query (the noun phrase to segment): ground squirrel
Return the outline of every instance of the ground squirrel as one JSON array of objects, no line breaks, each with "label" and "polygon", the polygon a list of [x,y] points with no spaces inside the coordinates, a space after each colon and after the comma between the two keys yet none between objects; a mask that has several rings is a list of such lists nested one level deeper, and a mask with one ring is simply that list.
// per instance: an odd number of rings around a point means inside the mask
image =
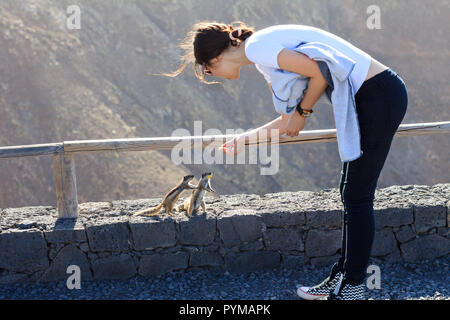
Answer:
[{"label": "ground squirrel", "polygon": [[190,189],[194,189],[197,187],[189,183],[194,177],[193,175],[188,175],[183,177],[183,179],[173,188],[167,193],[160,204],[154,208],[150,208],[139,211],[133,215],[140,215],[151,216],[159,214],[163,207],[165,208],[165,212],[169,214],[173,214],[172,211],[179,197],[184,190]]},{"label": "ground squirrel", "polygon": [[196,187],[192,192],[191,196],[185,200],[182,204],[178,205],[175,209],[177,211],[187,211],[188,216],[190,216],[198,210],[201,206],[204,212],[206,212],[206,208],[205,203],[203,199],[206,191],[218,193],[212,189],[211,185],[210,180],[213,175],[210,171],[202,174],[201,178]]}]

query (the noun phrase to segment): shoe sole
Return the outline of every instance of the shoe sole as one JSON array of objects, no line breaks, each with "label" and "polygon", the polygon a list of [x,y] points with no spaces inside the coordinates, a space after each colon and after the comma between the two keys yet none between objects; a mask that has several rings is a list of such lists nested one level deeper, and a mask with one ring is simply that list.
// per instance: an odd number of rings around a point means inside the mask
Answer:
[{"label": "shoe sole", "polygon": [[296,292],[299,297],[305,300],[315,300],[323,298],[328,296],[327,294],[321,295],[315,295],[307,292],[307,289],[308,291],[309,287],[299,287]]}]

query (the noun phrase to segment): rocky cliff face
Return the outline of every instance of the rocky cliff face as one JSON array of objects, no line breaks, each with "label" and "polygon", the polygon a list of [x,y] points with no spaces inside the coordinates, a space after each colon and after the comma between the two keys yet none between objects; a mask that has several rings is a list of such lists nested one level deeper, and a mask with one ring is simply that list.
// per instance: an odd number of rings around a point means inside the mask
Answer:
[{"label": "rocky cliff face", "polygon": [[[224,85],[206,86],[196,80],[189,66],[184,73],[176,78],[157,77],[151,74],[172,71],[178,67],[180,51],[176,47],[192,24],[200,20],[213,19],[225,22],[241,19],[258,29],[274,24],[297,23],[312,25],[328,30],[348,40],[398,72],[406,82],[409,92],[409,108],[403,123],[444,121],[450,119],[448,82],[450,73],[447,61],[450,48],[445,38],[448,27],[448,1],[433,1],[433,6],[419,1],[385,1],[381,3],[381,30],[369,30],[366,26],[368,1],[302,1],[301,5],[292,1],[250,1],[231,3],[215,1],[78,1],[81,11],[81,30],[70,30],[66,28],[67,8],[73,1],[39,0],[25,1],[3,0],[0,5],[0,146],[7,146],[76,140],[168,136],[177,128],[184,128],[193,133],[194,120],[203,120],[203,130],[215,127],[224,133],[227,128],[252,129],[277,117],[272,105],[270,93],[262,77],[253,66],[243,69],[239,81],[222,81]],[[284,146],[280,148],[280,170],[276,175],[264,176],[259,174],[259,165],[174,165],[168,152],[137,152],[118,154],[76,155],[76,165],[79,202],[159,197],[187,172],[197,174],[208,169],[215,172],[214,187],[222,194],[245,193],[261,194],[268,192],[308,190],[336,187],[339,182],[340,161],[336,143]],[[396,138],[379,181],[379,187],[395,184],[431,184],[449,181],[449,144],[446,135]],[[56,205],[51,156],[0,160],[0,208],[30,205]],[[316,105],[317,113],[306,125],[305,130],[334,128],[331,105]]]}]

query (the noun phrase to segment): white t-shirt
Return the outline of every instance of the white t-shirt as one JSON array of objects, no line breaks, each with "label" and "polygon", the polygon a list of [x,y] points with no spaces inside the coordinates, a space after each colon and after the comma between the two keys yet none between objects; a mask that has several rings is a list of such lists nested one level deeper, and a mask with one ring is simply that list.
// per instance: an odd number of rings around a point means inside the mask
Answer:
[{"label": "white t-shirt", "polygon": [[336,49],[357,63],[350,75],[350,80],[354,89],[355,95],[367,77],[371,61],[371,56],[347,41],[327,31],[318,28],[305,25],[289,24],[271,26],[254,32],[250,37],[245,40],[245,53],[248,59],[254,63],[259,72],[263,74],[267,82],[270,82],[270,73],[272,68],[281,69],[278,65],[277,58],[280,51],[285,48],[289,49],[293,49],[304,43],[315,41],[322,42]]}]

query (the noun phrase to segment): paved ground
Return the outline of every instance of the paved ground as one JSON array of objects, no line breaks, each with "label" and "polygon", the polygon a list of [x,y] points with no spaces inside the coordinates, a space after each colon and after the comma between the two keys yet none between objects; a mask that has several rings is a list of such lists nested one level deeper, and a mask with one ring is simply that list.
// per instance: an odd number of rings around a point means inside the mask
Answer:
[{"label": "paved ground", "polygon": [[[111,280],[82,281],[80,289],[69,290],[64,281],[50,283],[28,284],[0,285],[0,299],[86,299],[90,300],[103,299],[150,299],[183,300],[187,299],[204,300],[230,299],[247,300],[287,300],[300,299],[295,295],[296,286],[301,285],[309,286],[318,283],[328,275],[329,267],[303,266],[296,270],[285,269],[237,274],[210,272],[173,272],[159,277],[135,277],[125,281]],[[367,290],[367,299],[382,300],[388,299],[405,300],[415,299],[420,300],[450,300],[450,257],[446,256],[432,261],[425,261],[418,263],[384,263],[379,265],[381,272],[381,290]]]}]

